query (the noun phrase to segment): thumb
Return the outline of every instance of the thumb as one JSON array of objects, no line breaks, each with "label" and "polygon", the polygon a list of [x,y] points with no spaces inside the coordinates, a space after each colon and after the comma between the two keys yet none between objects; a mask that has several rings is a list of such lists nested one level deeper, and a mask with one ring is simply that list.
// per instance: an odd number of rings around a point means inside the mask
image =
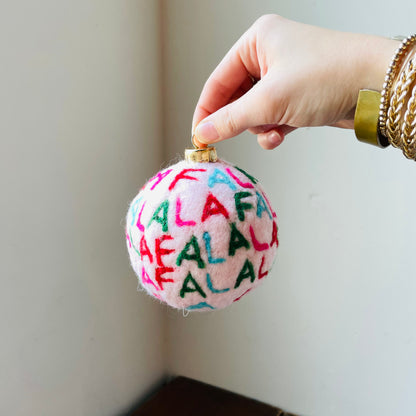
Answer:
[{"label": "thumb", "polygon": [[221,108],[207,117],[198,124],[195,130],[195,137],[199,142],[208,144],[213,143],[233,137],[252,127],[274,122],[276,120],[270,120],[272,111],[272,106],[269,99],[271,93],[267,89],[267,84],[262,80],[255,85],[245,94],[235,101]]}]

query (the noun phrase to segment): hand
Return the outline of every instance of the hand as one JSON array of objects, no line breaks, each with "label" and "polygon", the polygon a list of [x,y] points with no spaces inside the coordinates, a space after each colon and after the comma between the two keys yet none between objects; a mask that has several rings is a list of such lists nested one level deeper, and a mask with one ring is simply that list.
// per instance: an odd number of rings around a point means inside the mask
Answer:
[{"label": "hand", "polygon": [[258,136],[258,142],[264,149],[273,149],[282,142],[286,134],[299,127],[328,125],[353,129],[354,112],[359,90],[363,88],[381,90],[386,70],[395,49],[399,46],[399,42],[379,37],[333,31],[291,21],[276,15],[266,15],[258,19],[253,25],[236,43],[207,80],[195,109],[192,126],[197,144],[209,144],[233,137],[247,129]]}]

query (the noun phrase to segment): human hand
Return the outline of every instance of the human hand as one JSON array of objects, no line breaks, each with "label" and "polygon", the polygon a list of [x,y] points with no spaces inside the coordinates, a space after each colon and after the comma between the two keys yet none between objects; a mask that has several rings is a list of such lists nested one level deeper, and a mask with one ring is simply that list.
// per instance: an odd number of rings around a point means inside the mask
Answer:
[{"label": "human hand", "polygon": [[328,125],[353,129],[354,112],[359,90],[364,88],[381,90],[386,70],[390,60],[399,42],[379,37],[334,31],[294,22],[275,15],[265,15],[258,19],[230,50],[208,79],[203,89],[195,110],[192,127],[197,145],[209,144],[233,137],[247,129],[258,136],[258,142],[264,149],[273,149],[282,142],[286,134],[300,127]]}]

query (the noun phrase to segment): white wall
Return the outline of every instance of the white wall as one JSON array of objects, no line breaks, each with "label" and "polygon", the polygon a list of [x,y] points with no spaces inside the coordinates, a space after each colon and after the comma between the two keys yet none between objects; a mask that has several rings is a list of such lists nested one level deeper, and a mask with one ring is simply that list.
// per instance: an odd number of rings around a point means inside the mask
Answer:
[{"label": "white wall", "polygon": [[[333,28],[387,35],[413,33],[416,7],[408,0],[399,7],[368,0],[344,2],[324,0],[266,1],[164,0],[164,80],[160,82],[158,1],[148,0],[98,0],[62,2],[43,1],[0,2],[0,183],[1,187],[0,290],[0,413],[11,415],[116,415],[147,393],[161,380],[166,372],[191,376],[277,405],[303,415],[324,416],[412,414],[415,406],[416,364],[414,326],[416,307],[413,299],[416,285],[413,267],[414,246],[415,166],[394,149],[380,151],[356,142],[352,132],[329,129],[307,129],[291,134],[280,148],[270,152],[262,151],[248,134],[218,146],[220,155],[259,176],[268,191],[279,215],[281,244],[275,269],[266,284],[229,309],[209,314],[191,314],[186,318],[136,292],[136,280],[128,264],[122,226],[127,204],[147,177],[159,169],[162,152],[166,161],[190,145],[190,126],[193,109],[205,79],[239,35],[261,14],[273,11],[298,20]],[[161,85],[166,85],[165,102],[161,102]],[[166,142],[164,149],[159,144],[164,130]],[[162,107],[166,110],[165,124],[161,121]]]},{"label": "white wall", "polygon": [[[169,333],[169,369],[171,373],[186,375],[266,401],[303,415],[325,416],[413,414],[416,403],[416,370],[415,303],[416,279],[413,260],[415,249],[416,166],[395,149],[383,151],[358,143],[352,132],[326,128],[315,128],[295,132],[275,151],[268,152],[259,148],[254,139],[246,135],[218,146],[219,154],[259,177],[270,194],[278,214],[281,244],[276,265],[269,280],[252,294],[230,308],[210,314],[190,314],[186,319],[179,313],[169,310],[167,326]],[[204,82],[212,70],[241,33],[261,14],[275,12],[290,18],[332,28],[387,35],[414,33],[415,3],[407,0],[398,5],[366,0],[343,2],[328,0],[255,1],[219,0],[203,1],[169,0],[165,4],[165,29],[166,107],[167,157],[171,158],[189,144],[192,112]]]},{"label": "white wall", "polygon": [[160,112],[158,3],[150,0],[121,1],[99,0],[60,2],[49,0],[0,2],[0,187],[1,191],[0,286],[0,414],[16,416],[115,415],[124,410],[158,384],[164,375],[163,324],[162,309],[136,290],[137,281],[129,265],[123,234],[123,223],[128,204],[146,178],[159,167]]}]

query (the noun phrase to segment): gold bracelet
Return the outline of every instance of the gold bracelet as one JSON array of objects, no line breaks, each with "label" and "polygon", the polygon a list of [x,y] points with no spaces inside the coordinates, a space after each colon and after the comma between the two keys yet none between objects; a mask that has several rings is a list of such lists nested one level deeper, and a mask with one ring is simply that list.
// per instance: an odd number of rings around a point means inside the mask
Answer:
[{"label": "gold bracelet", "polygon": [[378,133],[378,111],[381,97],[380,92],[366,89],[359,90],[354,119],[354,129],[356,137],[359,141],[379,147],[384,148],[389,145],[388,139]]},{"label": "gold bracelet", "polygon": [[391,92],[391,87],[394,81],[397,76],[397,72],[400,70],[403,59],[406,56],[409,49],[411,47],[416,43],[416,34],[408,37],[403,40],[400,46],[396,51],[393,57],[386,74],[385,80],[381,94],[380,111],[379,112],[378,129],[381,135],[387,136],[386,127],[386,122],[387,116],[388,106],[390,102]]},{"label": "gold bracelet", "polygon": [[408,62],[404,62],[401,70],[397,77],[396,81],[392,83],[392,88],[393,92],[391,94],[390,104],[387,111],[386,126],[386,130],[387,136],[391,144],[395,147],[402,147],[401,134],[402,127],[400,122],[403,114],[403,109],[408,99],[408,94],[416,78],[416,61],[415,63],[416,54],[413,54]]},{"label": "gold bracelet", "polygon": [[403,124],[401,130],[401,143],[404,155],[408,158],[415,160],[416,158],[416,85],[412,89],[411,97],[408,102],[406,111],[404,117]]}]

